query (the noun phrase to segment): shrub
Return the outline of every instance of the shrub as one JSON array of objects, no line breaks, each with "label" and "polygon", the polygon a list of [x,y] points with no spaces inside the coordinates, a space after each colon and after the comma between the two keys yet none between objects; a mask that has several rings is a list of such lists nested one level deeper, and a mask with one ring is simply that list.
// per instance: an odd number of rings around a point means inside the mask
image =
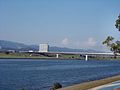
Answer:
[{"label": "shrub", "polygon": [[61,84],[56,82],[56,83],[53,84],[53,86],[52,90],[55,90],[63,87],[62,86]]}]

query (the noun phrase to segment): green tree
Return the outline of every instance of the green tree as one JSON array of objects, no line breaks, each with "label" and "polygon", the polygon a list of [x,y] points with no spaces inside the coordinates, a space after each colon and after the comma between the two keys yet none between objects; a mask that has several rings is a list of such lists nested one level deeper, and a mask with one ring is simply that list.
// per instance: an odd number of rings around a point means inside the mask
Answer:
[{"label": "green tree", "polygon": [[106,44],[109,48],[113,42],[114,38],[112,36],[108,36],[104,42],[103,40],[103,44]]},{"label": "green tree", "polygon": [[[103,44],[107,45],[114,54],[115,58],[116,58],[117,53],[120,53],[120,41],[112,41],[115,39],[111,36],[108,36],[104,42],[103,40]],[[120,31],[120,15],[119,15],[117,20],[116,21],[115,25],[118,30]]]},{"label": "green tree", "polygon": [[116,21],[116,25],[115,23],[116,28],[120,31],[120,13],[117,20]]}]

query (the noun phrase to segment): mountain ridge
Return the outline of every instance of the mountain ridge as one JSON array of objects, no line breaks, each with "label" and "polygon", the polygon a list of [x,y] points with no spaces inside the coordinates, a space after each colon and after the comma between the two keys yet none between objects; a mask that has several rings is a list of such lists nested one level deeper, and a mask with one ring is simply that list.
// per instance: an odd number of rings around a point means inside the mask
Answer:
[{"label": "mountain ridge", "polygon": [[[21,43],[10,41],[4,40],[0,40],[0,50],[9,50],[22,51],[26,51],[30,50],[37,51],[39,50],[39,46],[37,45],[27,45],[23,43]],[[90,49],[84,50],[86,49],[73,49],[64,47],[50,46],[49,49],[49,51],[54,52],[101,52],[103,51],[98,51]]]}]

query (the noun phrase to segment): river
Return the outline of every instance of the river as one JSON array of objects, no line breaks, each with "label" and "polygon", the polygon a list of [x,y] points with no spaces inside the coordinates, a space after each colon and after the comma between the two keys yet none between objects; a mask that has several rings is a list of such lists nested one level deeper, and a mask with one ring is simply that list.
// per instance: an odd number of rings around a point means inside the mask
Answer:
[{"label": "river", "polygon": [[111,76],[120,74],[120,60],[91,60],[87,61],[83,60],[50,60],[24,59],[0,59],[0,90],[20,90],[23,88],[26,90],[49,90],[53,84],[53,83],[58,82],[62,84],[63,86],[63,87],[80,83],[88,81],[100,79]]}]

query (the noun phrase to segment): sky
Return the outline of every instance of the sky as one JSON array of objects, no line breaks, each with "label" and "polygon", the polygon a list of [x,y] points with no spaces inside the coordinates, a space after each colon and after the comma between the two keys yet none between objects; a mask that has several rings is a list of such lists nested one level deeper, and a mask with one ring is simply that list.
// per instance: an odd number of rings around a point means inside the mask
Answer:
[{"label": "sky", "polygon": [[115,37],[116,41],[120,39],[118,30],[115,27],[115,22],[120,12],[120,0],[0,0],[0,40],[6,40],[10,41],[21,42],[27,44],[33,44],[47,43],[51,46],[55,46],[72,48],[79,49],[88,49],[103,50],[109,50],[104,46],[102,44],[102,43],[106,38],[109,35]]}]

